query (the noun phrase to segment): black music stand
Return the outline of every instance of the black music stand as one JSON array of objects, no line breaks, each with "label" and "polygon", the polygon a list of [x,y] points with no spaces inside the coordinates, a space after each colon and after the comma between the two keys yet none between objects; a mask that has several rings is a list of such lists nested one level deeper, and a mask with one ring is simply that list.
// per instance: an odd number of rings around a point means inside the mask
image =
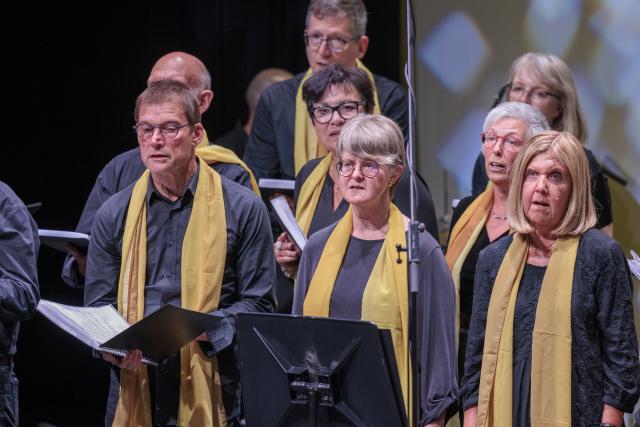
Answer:
[{"label": "black music stand", "polygon": [[248,427],[263,426],[357,426],[408,426],[389,330],[381,330],[369,322],[268,314],[242,313],[237,315],[237,325],[245,419]]}]

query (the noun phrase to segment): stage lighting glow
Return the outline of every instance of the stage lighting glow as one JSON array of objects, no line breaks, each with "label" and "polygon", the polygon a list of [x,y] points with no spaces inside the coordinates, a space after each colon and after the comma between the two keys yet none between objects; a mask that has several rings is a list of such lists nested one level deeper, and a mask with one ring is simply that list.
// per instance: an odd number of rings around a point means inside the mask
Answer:
[{"label": "stage lighting glow", "polygon": [[[586,71],[580,67],[571,65],[571,69],[574,70],[573,74],[579,101],[585,119],[585,123],[588,131],[588,140],[586,143],[588,147],[594,147],[600,142],[599,137],[602,125],[604,112],[603,100],[599,93],[594,87]],[[608,141],[603,141],[605,145]]]},{"label": "stage lighting glow", "polygon": [[489,47],[483,36],[472,19],[462,12],[454,12],[447,16],[418,47],[418,56],[422,63],[432,71],[448,89],[459,94],[463,93],[471,86],[490,57]]},{"label": "stage lighting glow", "polygon": [[454,175],[459,190],[459,194],[464,195],[471,194],[472,173],[476,159],[481,150],[481,146],[480,135],[486,114],[486,111],[479,109],[475,109],[468,112],[457,127],[453,131],[445,140],[445,144],[442,146],[437,155],[439,161],[447,171]]},{"label": "stage lighting glow", "polygon": [[525,22],[526,36],[535,48],[535,50],[554,54],[561,57],[565,54],[571,45],[576,35],[580,20],[582,6],[580,0],[567,0],[563,1],[551,0],[531,0]]}]

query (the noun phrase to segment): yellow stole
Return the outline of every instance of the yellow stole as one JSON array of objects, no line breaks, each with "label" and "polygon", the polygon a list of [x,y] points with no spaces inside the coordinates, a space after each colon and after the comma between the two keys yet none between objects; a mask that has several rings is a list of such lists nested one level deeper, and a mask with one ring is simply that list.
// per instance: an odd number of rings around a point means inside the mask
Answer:
[{"label": "yellow stole", "polygon": [[[218,145],[208,145],[208,140],[206,146],[202,146],[202,142],[196,147],[196,155],[210,165],[218,162],[225,163],[236,164],[240,166],[249,174],[252,189],[259,197],[260,195],[259,187],[256,180],[252,172],[246,165],[233,151]],[[203,142],[206,138],[206,132],[204,137]]]},{"label": "yellow stole", "polygon": [[297,202],[296,211],[296,218],[304,233],[307,235],[314,215],[325,180],[328,174],[332,159],[332,154],[330,153],[320,161],[309,175],[301,187]]},{"label": "yellow stole", "polygon": [[[388,222],[388,230],[382,247],[366,285],[362,301],[362,320],[371,321],[382,329],[390,329],[407,414],[411,414],[409,406],[410,387],[408,359],[408,286],[406,253],[401,253],[402,264],[397,263],[396,243],[406,247],[405,228],[402,215],[395,205],[391,204]],[[304,301],[303,315],[328,317],[331,297],[335,283],[352,231],[352,207],[337,224],[330,236],[323,250]]]},{"label": "yellow stole", "polygon": [[[220,176],[201,161],[192,211],[183,242],[181,273],[182,307],[201,312],[211,312],[217,309],[219,302],[226,255],[226,227],[225,210]],[[136,183],[133,190],[126,219],[122,251],[122,259],[118,289],[118,310],[131,325],[144,316],[144,297],[147,245],[146,197],[150,174],[148,169]],[[179,425],[193,425],[226,426],[226,417],[222,401],[220,381],[216,358],[206,357],[195,340],[181,349],[180,356],[181,362],[179,416]],[[121,369],[120,394],[113,426],[139,427],[151,425],[150,393],[146,365],[133,370]]]},{"label": "yellow stole", "polygon": [[[322,145],[318,143],[318,139],[308,112],[307,106],[302,97],[302,88],[305,82],[312,74],[312,70],[308,69],[298,88],[296,97],[295,112],[294,143],[294,163],[296,176],[299,171],[308,161],[326,154],[327,152]],[[374,114],[380,114],[380,110],[378,96],[374,78],[372,73],[368,70],[360,60],[356,60],[356,66],[366,72],[373,87],[374,99],[374,106],[373,110]]]},{"label": "yellow stole", "polygon": [[451,231],[445,259],[452,274],[456,291],[456,349],[458,346],[460,315],[459,307],[460,279],[460,272],[466,258],[486,223],[493,201],[493,184],[489,183],[486,190],[477,197],[467,208],[460,217]]},{"label": "yellow stole", "polygon": [[[545,273],[537,306],[532,341],[531,394],[531,427],[571,426],[571,299],[574,269],[579,240],[579,236],[557,240]],[[528,238],[521,234],[515,234],[498,272],[489,303],[481,371],[478,406],[478,426],[510,425],[512,421],[513,327],[516,300],[519,286],[526,262],[529,246]]]}]

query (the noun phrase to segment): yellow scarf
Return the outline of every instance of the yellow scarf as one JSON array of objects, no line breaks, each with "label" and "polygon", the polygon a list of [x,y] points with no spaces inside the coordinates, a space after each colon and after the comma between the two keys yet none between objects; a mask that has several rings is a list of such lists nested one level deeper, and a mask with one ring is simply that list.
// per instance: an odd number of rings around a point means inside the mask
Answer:
[{"label": "yellow scarf", "polygon": [[465,260],[469,252],[473,246],[486,223],[487,218],[492,206],[493,200],[493,184],[489,183],[486,190],[477,197],[467,208],[460,217],[451,231],[445,259],[452,274],[456,291],[456,349],[458,344],[460,321],[460,297],[460,273]]},{"label": "yellow scarf", "polygon": [[[201,161],[192,211],[183,242],[181,273],[181,283],[182,307],[201,312],[211,312],[217,309],[220,297],[226,251],[226,220],[220,176]],[[123,240],[122,259],[118,290],[118,308],[129,323],[134,323],[144,316],[144,297],[147,245],[146,197],[150,174],[147,169],[134,186],[127,215]],[[216,358],[206,358],[197,342],[193,341],[181,349],[180,399],[179,408],[179,425],[195,425],[226,426],[226,417],[222,401],[220,382]],[[134,370],[121,370],[120,394],[113,426],[139,427],[151,425],[150,397],[147,370],[144,365]]]},{"label": "yellow scarf", "polygon": [[328,174],[332,159],[332,154],[330,153],[320,161],[309,175],[301,187],[296,206],[296,218],[306,236],[307,235],[316,209],[325,180]]},{"label": "yellow scarf", "polygon": [[[371,321],[382,329],[390,329],[407,414],[412,414],[409,407],[410,385],[408,375],[410,371],[408,364],[408,286],[406,253],[401,253],[402,264],[397,263],[396,243],[406,247],[405,228],[402,215],[395,205],[391,204],[388,222],[388,230],[382,247],[366,285],[362,301],[362,320]],[[303,315],[328,317],[331,297],[337,276],[352,233],[352,207],[337,224],[324,248],[304,301]]]},{"label": "yellow scarf", "polygon": [[[308,113],[307,106],[302,97],[302,88],[305,82],[312,74],[312,70],[308,69],[298,88],[296,97],[295,114],[294,141],[294,163],[296,176],[299,171],[308,161],[326,154],[327,152],[322,145],[318,143],[318,139],[314,128]],[[356,60],[356,66],[366,72],[373,87],[374,101],[374,106],[373,110],[374,114],[380,114],[380,110],[378,96],[374,78],[372,73],[368,70],[360,60]]]},{"label": "yellow scarf", "polygon": [[[196,155],[205,161],[209,165],[219,162],[224,163],[236,164],[240,166],[249,174],[252,189],[259,197],[260,195],[259,187],[256,180],[252,172],[246,165],[233,151],[217,145],[210,145],[202,146],[202,141],[196,149]],[[204,137],[203,142],[206,138],[206,132]]]},{"label": "yellow scarf", "polygon": [[[532,341],[531,392],[531,427],[571,426],[571,300],[574,267],[580,237],[557,239],[545,273],[537,306]],[[489,304],[481,372],[478,405],[478,426],[510,425],[512,421],[513,325],[518,289],[526,262],[529,248],[528,237],[516,233],[498,271]]]}]

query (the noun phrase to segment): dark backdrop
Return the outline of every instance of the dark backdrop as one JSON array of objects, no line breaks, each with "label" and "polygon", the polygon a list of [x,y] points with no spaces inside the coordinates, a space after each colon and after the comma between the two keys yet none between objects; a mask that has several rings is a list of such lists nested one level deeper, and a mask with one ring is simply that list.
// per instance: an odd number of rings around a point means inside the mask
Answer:
[{"label": "dark backdrop", "polygon": [[[307,68],[302,37],[307,1],[252,0],[194,1],[130,1],[125,4],[97,2],[75,7],[62,3],[26,2],[11,7],[16,11],[4,16],[4,20],[15,20],[20,30],[3,30],[5,80],[3,148],[0,158],[0,180],[7,182],[26,203],[40,201],[44,205],[34,216],[41,228],[73,229],[96,176],[105,163],[117,154],[135,145],[132,114],[135,98],[145,87],[147,75],[156,59],[171,50],[183,50],[200,57],[212,73],[215,95],[212,107],[202,119],[213,138],[234,126],[237,119],[245,114],[244,90],[251,77],[263,68],[280,67],[298,73]],[[102,424],[107,384],[107,369],[100,361],[93,359],[85,346],[54,327],[39,315],[22,325],[15,368],[20,381],[21,419],[23,427],[44,421],[61,426],[89,426]],[[399,2],[384,0],[365,0],[369,13],[368,33],[372,41],[365,62],[372,71],[398,81],[400,68]],[[38,260],[42,297],[70,304],[82,305],[82,291],[69,289],[58,279],[64,255],[43,247]]]}]

